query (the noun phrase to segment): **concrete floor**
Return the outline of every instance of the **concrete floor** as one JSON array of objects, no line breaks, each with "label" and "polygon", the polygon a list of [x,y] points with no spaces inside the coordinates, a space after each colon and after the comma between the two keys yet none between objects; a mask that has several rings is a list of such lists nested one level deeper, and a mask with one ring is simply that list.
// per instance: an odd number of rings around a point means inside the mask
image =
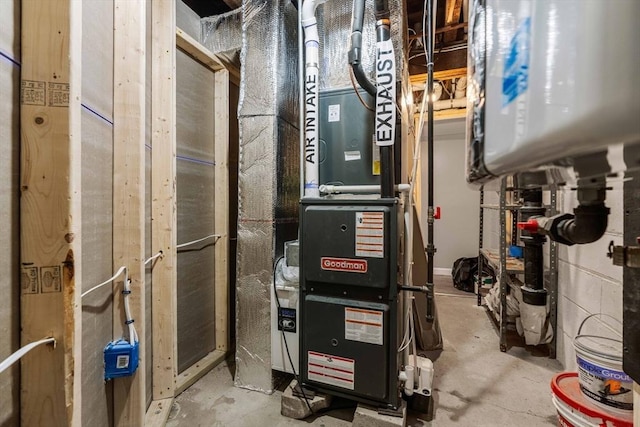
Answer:
[{"label": "concrete floor", "polygon": [[[455,290],[448,279],[436,280],[436,297],[444,342],[444,350],[429,354],[435,365],[434,392],[435,408],[433,421],[426,421],[412,415],[406,424],[411,427],[482,426],[557,426],[557,416],[550,399],[549,379],[562,368],[557,361],[549,359],[538,350],[519,344],[518,337],[510,340],[511,347],[505,354],[499,351],[497,331],[482,306],[477,308],[475,296]],[[218,366],[176,399],[167,426],[210,427],[296,426],[311,425],[325,427],[351,426],[354,408],[347,402],[337,402],[342,407],[302,421],[289,419],[280,415],[280,390],[270,395],[233,387],[233,361],[228,361]]]}]

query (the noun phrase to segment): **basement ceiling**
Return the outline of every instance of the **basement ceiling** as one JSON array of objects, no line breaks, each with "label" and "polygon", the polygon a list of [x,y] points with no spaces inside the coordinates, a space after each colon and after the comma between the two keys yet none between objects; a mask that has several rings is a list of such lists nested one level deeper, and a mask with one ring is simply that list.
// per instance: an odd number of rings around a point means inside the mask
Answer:
[{"label": "basement ceiling", "polygon": [[[469,0],[432,0],[437,2],[435,51],[434,56],[434,71],[441,72],[452,70],[457,70],[462,75],[462,71],[466,66],[467,52],[466,48],[467,38],[467,17]],[[409,31],[409,50],[408,54],[410,66],[409,71],[411,75],[420,75],[426,73],[426,64],[422,42],[422,28],[423,12],[425,4],[425,0],[405,0],[406,13]],[[182,0],[201,17],[211,16],[224,13],[241,6],[243,0]],[[297,5],[297,0],[292,2]],[[348,1],[346,0],[333,0],[337,1]]]}]

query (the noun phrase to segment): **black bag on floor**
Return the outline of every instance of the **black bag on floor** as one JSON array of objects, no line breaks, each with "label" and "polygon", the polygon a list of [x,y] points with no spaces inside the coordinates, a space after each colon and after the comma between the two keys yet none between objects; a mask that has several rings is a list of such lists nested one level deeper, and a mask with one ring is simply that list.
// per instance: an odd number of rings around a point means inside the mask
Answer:
[{"label": "black bag on floor", "polygon": [[478,266],[478,257],[463,258],[465,257],[456,260],[453,265],[452,272],[452,276],[454,287],[463,291],[470,292],[474,292],[474,275],[477,274]]}]

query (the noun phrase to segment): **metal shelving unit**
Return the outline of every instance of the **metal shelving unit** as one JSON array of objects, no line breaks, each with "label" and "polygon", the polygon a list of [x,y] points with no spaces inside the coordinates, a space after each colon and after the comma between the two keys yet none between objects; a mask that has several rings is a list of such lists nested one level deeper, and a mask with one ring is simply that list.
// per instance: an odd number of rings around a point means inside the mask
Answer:
[{"label": "metal shelving unit", "polygon": [[[507,255],[509,246],[517,240],[517,225],[518,217],[517,212],[521,206],[512,202],[517,199],[517,189],[510,187],[508,177],[504,177],[500,184],[499,205],[485,204],[484,188],[480,192],[478,279],[476,283],[477,305],[482,306],[482,287],[481,274],[485,262],[493,268],[500,283],[500,311],[499,316],[496,320],[499,328],[500,350],[504,352],[507,350],[507,330],[509,323],[507,312],[507,295],[511,288],[515,289],[520,287],[522,283],[517,276],[524,273],[524,261]],[[549,243],[549,266],[545,273],[545,284],[549,297],[549,322],[555,336],[549,346],[549,358],[556,358],[557,292],[558,273],[557,268],[557,245],[554,241]],[[499,210],[500,232],[498,249],[483,247],[484,229],[484,209]],[[546,207],[551,215],[556,215],[557,194],[555,188],[550,188],[550,204]],[[511,241],[507,241],[507,226],[511,227]],[[512,213],[510,224],[507,224],[507,211]],[[513,195],[511,204],[507,202],[507,194]]]}]

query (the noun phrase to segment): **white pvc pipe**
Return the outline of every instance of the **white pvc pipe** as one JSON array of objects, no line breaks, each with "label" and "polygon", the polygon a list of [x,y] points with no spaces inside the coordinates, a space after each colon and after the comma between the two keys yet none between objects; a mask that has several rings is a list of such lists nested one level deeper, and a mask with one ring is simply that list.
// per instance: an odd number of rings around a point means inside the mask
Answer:
[{"label": "white pvc pipe", "polygon": [[315,11],[318,5],[327,0],[305,0],[302,6],[302,24],[305,35],[305,77],[303,90],[304,94],[304,138],[303,142],[305,163],[304,178],[304,197],[319,197],[319,159],[318,126],[319,80],[319,39]]},{"label": "white pvc pipe", "polygon": [[[380,185],[330,185],[320,185],[319,188],[320,193],[328,194],[335,193],[363,193],[380,192]],[[410,184],[397,184],[394,189],[399,192],[407,192],[410,188]]]}]

